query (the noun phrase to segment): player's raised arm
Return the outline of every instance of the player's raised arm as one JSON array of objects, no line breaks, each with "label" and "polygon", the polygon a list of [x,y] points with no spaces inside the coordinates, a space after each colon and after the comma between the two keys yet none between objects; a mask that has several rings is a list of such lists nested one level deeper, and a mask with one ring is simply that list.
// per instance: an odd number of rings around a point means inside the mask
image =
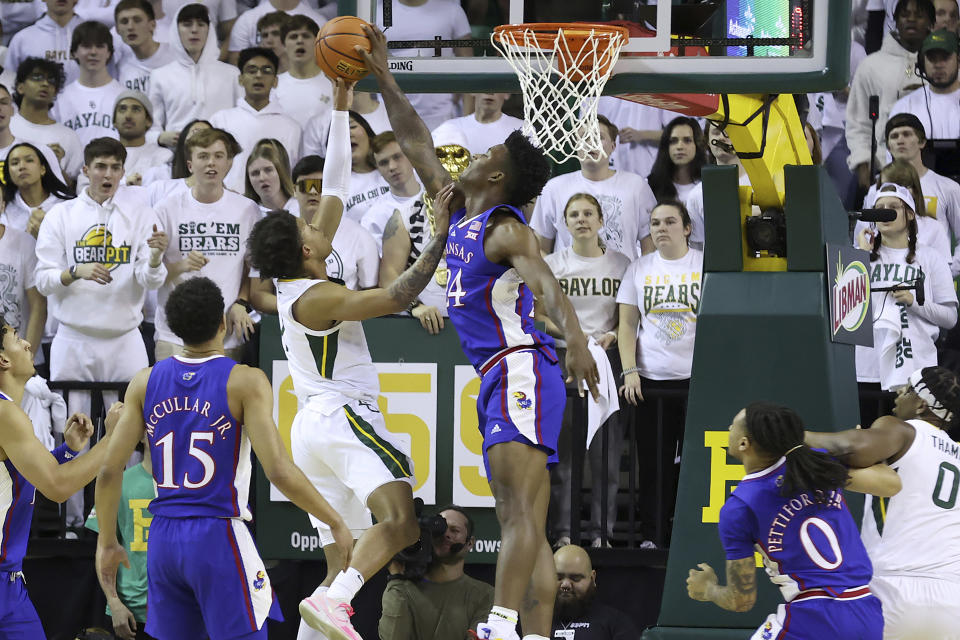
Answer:
[{"label": "player's raised arm", "polygon": [[542,301],[543,307],[554,324],[562,330],[567,344],[566,369],[569,375],[568,382],[574,381],[583,396],[581,382],[585,382],[595,400],[599,398],[598,384],[599,376],[596,364],[587,347],[587,342],[572,304],[562,291],[557,280],[541,255],[538,242],[532,230],[511,213],[497,214],[492,228],[488,229],[484,245],[487,258],[492,263],[506,263],[515,268],[525,284],[529,287],[537,300]]},{"label": "player's raised arm", "polygon": [[885,416],[876,420],[869,429],[851,429],[834,433],[813,432],[805,431],[805,441],[810,447],[824,449],[852,468],[866,468],[899,457],[912,444],[915,432],[912,426],[896,417]]},{"label": "player's raised arm", "polygon": [[317,491],[299,468],[294,463],[284,446],[273,418],[273,392],[263,371],[238,364],[231,373],[228,383],[228,393],[241,399],[242,413],[240,417],[244,429],[269,481],[296,505],[328,525],[347,564],[353,549],[353,537],[342,518]]},{"label": "player's raised arm", "polygon": [[333,108],[328,139],[327,154],[323,172],[322,191],[320,204],[312,222],[331,242],[336,234],[349,193],[351,166],[350,157],[349,120],[348,110],[352,99],[354,83],[348,82],[341,78],[337,78],[334,85]]},{"label": "player's raised arm", "polygon": [[116,580],[117,571],[121,563],[129,568],[126,552],[117,537],[117,524],[124,465],[143,436],[145,426],[143,418],[143,407],[145,392],[151,369],[147,368],[137,373],[128,385],[121,414],[105,456],[100,467],[95,488],[95,501],[99,529],[96,556],[97,577],[108,601],[117,599]]},{"label": "player's raised arm", "polygon": [[395,80],[388,68],[386,38],[382,32],[374,26],[363,28],[371,42],[371,49],[369,53],[359,46],[355,49],[364,59],[367,66],[377,79],[380,90],[392,129],[405,156],[410,160],[422,183],[428,196],[434,197],[441,187],[453,180],[437,158],[431,133]]}]

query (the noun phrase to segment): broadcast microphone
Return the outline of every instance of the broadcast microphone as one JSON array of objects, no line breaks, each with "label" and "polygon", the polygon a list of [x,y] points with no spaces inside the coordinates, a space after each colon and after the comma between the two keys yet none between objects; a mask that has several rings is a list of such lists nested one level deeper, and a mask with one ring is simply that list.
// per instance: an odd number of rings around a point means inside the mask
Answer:
[{"label": "broadcast microphone", "polygon": [[897,212],[892,209],[877,208],[875,209],[865,209],[858,211],[852,211],[848,212],[850,218],[865,222],[891,222],[895,220],[897,216]]},{"label": "broadcast microphone", "polygon": [[925,275],[921,267],[921,269],[915,281],[915,298],[918,306],[923,306],[925,301],[925,292],[924,288],[925,280]]}]

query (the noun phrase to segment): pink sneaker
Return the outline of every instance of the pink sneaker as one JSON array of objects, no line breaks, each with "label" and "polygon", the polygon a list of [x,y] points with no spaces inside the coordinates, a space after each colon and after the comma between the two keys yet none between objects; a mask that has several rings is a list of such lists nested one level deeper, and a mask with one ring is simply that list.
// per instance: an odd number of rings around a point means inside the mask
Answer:
[{"label": "pink sneaker", "polygon": [[363,640],[350,623],[350,617],[354,615],[354,610],[349,604],[332,600],[327,597],[326,592],[310,596],[299,603],[299,611],[303,619],[310,627],[323,632],[332,640]]}]

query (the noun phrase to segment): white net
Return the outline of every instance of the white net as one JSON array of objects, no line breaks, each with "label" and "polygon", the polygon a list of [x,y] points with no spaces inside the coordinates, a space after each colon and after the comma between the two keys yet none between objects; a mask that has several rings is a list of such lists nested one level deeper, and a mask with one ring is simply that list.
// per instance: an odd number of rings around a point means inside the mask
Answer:
[{"label": "white net", "polygon": [[597,116],[597,100],[610,76],[626,38],[624,31],[604,26],[579,25],[559,26],[554,29],[544,29],[534,25],[521,25],[516,27],[498,28],[491,37],[493,44],[507,60],[518,76],[524,97],[524,133],[539,144],[550,158],[559,164],[574,157],[580,159],[603,154]]}]

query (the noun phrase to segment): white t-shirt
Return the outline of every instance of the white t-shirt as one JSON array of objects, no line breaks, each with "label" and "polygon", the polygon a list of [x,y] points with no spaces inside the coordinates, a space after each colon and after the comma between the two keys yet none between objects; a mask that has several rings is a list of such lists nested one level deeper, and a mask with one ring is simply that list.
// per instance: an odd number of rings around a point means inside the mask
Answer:
[{"label": "white t-shirt", "polygon": [[[921,267],[924,273],[925,308],[918,305],[916,301],[908,307],[898,306],[890,292],[875,292],[871,294],[871,306],[875,325],[874,336],[878,335],[878,321],[891,312],[899,317],[899,331],[895,346],[896,352],[892,364],[895,370],[903,369],[900,378],[904,380],[917,369],[938,364],[935,343],[941,328],[922,315],[933,305],[951,305],[956,310],[957,299],[948,265],[942,256],[928,246],[918,243],[913,264],[906,262],[908,248],[899,249],[881,246],[877,260],[870,263],[869,268],[871,287],[883,287],[914,282]],[[856,346],[856,362],[857,380],[863,382],[879,382],[895,375],[896,371],[880,370],[880,357],[877,350],[883,350],[883,344],[872,347]]]},{"label": "white t-shirt", "polygon": [[690,248],[684,257],[676,260],[666,260],[656,251],[639,258],[632,263],[624,274],[617,297],[617,303],[636,306],[640,312],[636,361],[642,377],[658,380],[671,380],[688,379],[691,373],[697,318],[701,296],[703,261],[703,252]]},{"label": "white t-shirt", "polygon": [[343,215],[359,223],[370,208],[378,199],[390,193],[389,187],[378,171],[375,169],[366,173],[351,172],[350,187],[350,192]]},{"label": "white t-shirt", "polygon": [[28,141],[36,145],[42,145],[59,144],[64,151],[64,156],[60,163],[63,172],[72,179],[76,179],[83,165],[83,146],[77,134],[71,129],[58,122],[46,125],[40,125],[29,122],[21,114],[17,113],[11,118],[10,131],[16,138]]},{"label": "white t-shirt", "polygon": [[[691,232],[689,238],[689,243],[691,247],[701,250],[703,249],[705,239],[704,224],[704,208],[702,183],[698,181],[688,193],[684,201],[682,200],[689,213],[691,220]],[[749,176],[745,173],[739,177],[739,185],[750,185]]]},{"label": "white t-shirt", "polygon": [[379,101],[375,110],[369,113],[360,114],[368,123],[376,135],[383,132],[393,130],[383,101]]},{"label": "white t-shirt", "polygon": [[394,211],[403,210],[411,206],[418,200],[422,199],[423,193],[422,189],[416,194],[409,197],[399,197],[391,191],[377,200],[372,206],[368,208],[361,221],[361,225],[372,235],[376,242],[378,249],[382,256],[382,238],[384,229]]},{"label": "white t-shirt", "polygon": [[0,314],[9,325],[16,328],[21,336],[26,336],[27,326],[30,315],[29,302],[26,296],[26,290],[36,287],[35,275],[36,267],[35,239],[26,233],[5,225],[0,242]]},{"label": "white t-shirt", "polygon": [[294,78],[288,71],[278,75],[278,85],[276,89],[277,100],[286,114],[292,118],[298,123],[305,123],[314,117],[325,117],[329,128],[329,123],[332,106],[333,84],[322,72],[312,78],[302,79]]},{"label": "white t-shirt", "polygon": [[78,63],[70,56],[72,36],[75,27],[85,21],[80,16],[75,14],[64,27],[60,26],[45,14],[32,25],[20,30],[10,41],[9,48],[5,62],[6,67],[16,69],[26,58],[35,57],[63,63],[67,83],[74,81],[79,73]]},{"label": "white t-shirt", "polygon": [[25,2],[0,2],[0,22],[3,26],[3,44],[8,45],[15,34],[22,29],[33,24],[45,11],[45,4],[40,0],[29,0]]},{"label": "white t-shirt", "polygon": [[[411,243],[411,250],[404,268],[407,268],[415,262],[431,239],[433,235],[422,198],[414,198],[408,205],[400,210],[401,220],[408,235]],[[425,287],[417,297],[420,302],[426,305],[435,307],[443,317],[448,317],[447,304],[446,279],[449,275],[445,260],[441,258],[434,276],[430,279]]]},{"label": "white t-shirt", "polygon": [[[409,40],[433,40],[437,35],[447,40],[470,36],[471,30],[467,17],[459,2],[452,2],[448,0],[429,0],[421,6],[407,6],[398,2],[392,2],[392,26],[384,30],[388,41]],[[453,95],[448,93],[433,93],[431,94],[406,94],[412,105],[430,130],[456,115]],[[426,49],[390,50],[393,57],[433,57],[435,51],[431,48]],[[382,2],[378,2],[376,13],[379,29],[384,29]],[[441,57],[454,56],[453,49],[445,48],[441,50]]]},{"label": "white t-shirt", "polygon": [[[247,48],[261,46],[256,26],[260,18],[272,12],[278,11],[269,0],[264,0],[261,4],[243,13],[237,19],[232,28],[229,40],[229,52],[239,52]],[[304,2],[301,2],[291,10],[283,12],[289,15],[304,15],[309,17],[322,27],[328,20]]]},{"label": "white t-shirt", "polygon": [[960,137],[960,89],[946,94],[934,93],[926,83],[923,87],[905,95],[894,103],[889,113],[888,118],[900,113],[908,113],[916,116],[922,122],[927,139],[954,139]]},{"label": "white t-shirt", "polygon": [[[585,335],[598,338],[607,332],[615,330],[618,324],[617,294],[624,274],[630,264],[629,258],[613,250],[608,250],[600,257],[587,257],[578,255],[570,246],[546,256],[545,261],[549,265],[561,288],[575,309],[581,327]],[[564,340],[557,339],[557,345],[563,348],[566,344]]]},{"label": "white t-shirt", "polygon": [[147,142],[139,147],[126,147],[127,157],[124,165],[126,178],[136,173],[140,173],[143,179],[142,186],[147,186],[157,179],[170,178],[170,165],[173,155],[171,151],[154,143]]},{"label": "white t-shirt", "polygon": [[470,115],[452,119],[445,122],[442,126],[454,128],[464,135],[467,143],[466,147],[471,154],[485,154],[490,147],[503,143],[512,132],[523,127],[523,120],[502,113],[500,118],[492,122],[486,123],[479,123],[474,115]]},{"label": "white t-shirt", "polygon": [[[303,133],[302,150],[303,156],[314,155],[325,157],[331,117],[331,109],[321,111],[305,122]],[[375,135],[392,129],[384,106],[381,102],[376,110],[368,114],[359,114],[367,121]]]},{"label": "white t-shirt", "polygon": [[58,96],[51,111],[51,117],[73,130],[84,147],[95,138],[103,137],[118,138],[117,132],[113,125],[113,114],[117,96],[124,90],[117,80],[111,80],[108,84],[98,87],[89,87],[82,85],[77,81],[68,84]]},{"label": "white t-shirt", "polygon": [[[0,222],[8,226],[19,231],[26,232],[26,228],[33,208],[26,204],[22,197],[21,193],[18,191],[10,202],[6,206],[4,211],[0,215]],[[54,206],[65,200],[51,194],[37,207],[47,212]]]},{"label": "white t-shirt", "polygon": [[[610,96],[601,96],[598,101],[597,110],[599,115],[603,115],[619,128],[630,128],[640,131],[659,131],[678,114],[654,107],[640,104]],[[618,142],[611,157],[611,166],[619,170],[632,172],[645,177],[649,175],[658,150],[658,141],[648,143],[632,142]]]},{"label": "white t-shirt", "polygon": [[167,43],[161,43],[152,56],[143,60],[138,59],[131,49],[125,44],[126,51],[124,56],[118,63],[118,79],[123,88],[135,90],[147,95],[149,91],[149,84],[152,71],[175,60],[175,53]]},{"label": "white t-shirt", "polygon": [[328,277],[341,279],[347,288],[358,290],[373,288],[378,284],[380,258],[377,243],[368,231],[351,219],[343,217],[332,243],[333,250],[326,260],[326,269]]},{"label": "white t-shirt", "polygon": [[564,210],[571,196],[578,193],[588,193],[597,198],[603,210],[603,227],[599,233],[606,247],[623,254],[632,260],[640,254],[639,245],[641,240],[649,235],[649,214],[657,203],[646,180],[638,175],[619,170],[611,177],[601,181],[587,179],[580,170],[555,177],[548,181],[536,203],[529,225],[542,237],[555,240],[553,252],[571,245],[572,239],[564,221]]},{"label": "white t-shirt", "polygon": [[[244,260],[247,243],[252,227],[262,217],[256,204],[242,195],[226,190],[217,202],[209,204],[201,203],[194,198],[191,190],[177,190],[154,207],[162,226],[169,236],[169,245],[163,258],[166,264],[182,261],[193,249],[201,252],[210,260],[201,270],[184,273],[174,281],[169,280],[159,289],[156,319],[157,339],[178,344],[183,342],[169,329],[164,310],[166,301],[175,286],[186,279],[199,276],[210,277],[220,288],[226,305],[237,299],[247,269]],[[229,349],[241,345],[236,335],[232,334],[225,339],[225,347]]]}]

